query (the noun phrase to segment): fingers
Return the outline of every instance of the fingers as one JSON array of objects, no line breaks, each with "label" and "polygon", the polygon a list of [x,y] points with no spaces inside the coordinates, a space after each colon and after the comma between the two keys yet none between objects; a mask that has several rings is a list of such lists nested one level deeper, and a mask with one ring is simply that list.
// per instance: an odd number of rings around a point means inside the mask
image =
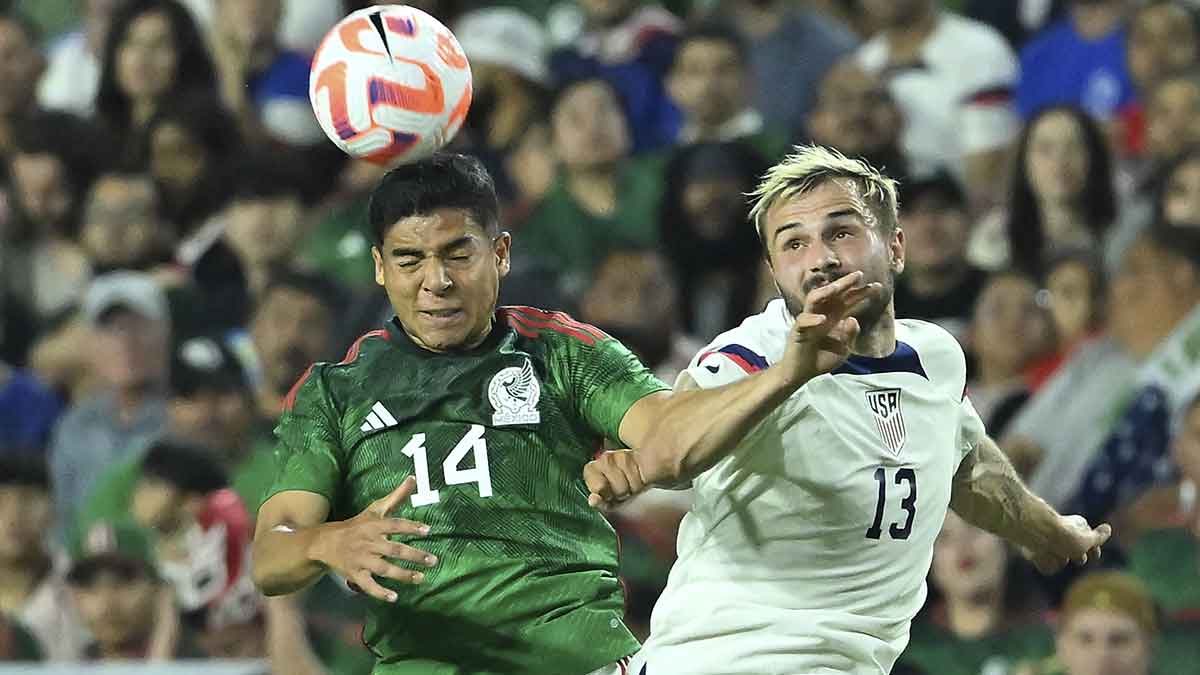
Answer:
[{"label": "fingers", "polygon": [[353,589],[382,601],[390,603],[395,603],[399,596],[393,591],[382,586],[374,579],[370,573],[364,571],[351,580],[349,580],[349,584]]},{"label": "fingers", "polygon": [[390,579],[403,583],[416,585],[422,583],[425,577],[424,573],[419,571],[405,568],[386,561],[382,557],[373,563],[368,569],[372,576]]},{"label": "fingers", "polygon": [[380,516],[386,516],[406,500],[415,491],[416,485],[415,477],[409,476],[396,488],[387,496],[372,503],[367,510]]},{"label": "fingers", "polygon": [[589,491],[589,506],[596,508],[608,503],[623,501],[641,492],[646,485],[634,452],[629,450],[616,450],[603,453],[600,457],[585,465],[584,478]]},{"label": "fingers", "polygon": [[805,302],[806,307],[815,308],[828,302],[835,297],[858,285],[863,276],[862,271],[855,271],[809,292]]},{"label": "fingers", "polygon": [[398,542],[384,541],[371,548],[371,552],[385,558],[396,560],[402,560],[428,566],[437,565],[438,557],[418,549]]},{"label": "fingers", "polygon": [[1094,542],[1094,546],[1097,548],[1106,542],[1112,536],[1112,529],[1110,525],[1104,522],[1093,530]]},{"label": "fingers", "polygon": [[429,534],[430,528],[427,524],[399,518],[383,518],[378,523],[377,528],[380,535],[385,536],[392,534],[402,534],[416,536],[425,536]]}]

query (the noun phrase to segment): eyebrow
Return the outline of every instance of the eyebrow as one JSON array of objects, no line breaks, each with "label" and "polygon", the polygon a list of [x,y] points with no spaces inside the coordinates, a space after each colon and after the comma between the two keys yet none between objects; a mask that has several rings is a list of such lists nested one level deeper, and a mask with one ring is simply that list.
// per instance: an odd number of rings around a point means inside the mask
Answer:
[{"label": "eyebrow", "polygon": [[[440,247],[438,252],[443,253],[463,246],[474,242],[474,238],[469,235],[464,235]],[[390,249],[392,257],[402,257],[406,256],[421,257],[424,255],[424,251],[419,249],[398,247]]]},{"label": "eyebrow", "polygon": [[[843,217],[850,216],[860,216],[858,212],[852,209],[841,209],[825,215],[825,220],[832,220]],[[781,226],[774,234],[774,238],[778,238],[780,234],[790,229],[801,227],[803,223],[796,221],[792,221]]]}]

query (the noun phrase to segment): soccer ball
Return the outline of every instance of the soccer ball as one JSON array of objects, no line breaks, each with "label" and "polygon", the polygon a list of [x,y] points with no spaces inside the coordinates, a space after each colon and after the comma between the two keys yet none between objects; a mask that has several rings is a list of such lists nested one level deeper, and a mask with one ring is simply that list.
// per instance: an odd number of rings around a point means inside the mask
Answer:
[{"label": "soccer ball", "polygon": [[441,22],[426,13],[406,5],[375,6],[351,13],[333,27],[318,47],[310,72],[310,100],[315,114],[328,139],[348,154],[384,166],[416,161],[430,156],[454,138],[466,117],[472,98],[472,80],[469,64],[456,38]]}]

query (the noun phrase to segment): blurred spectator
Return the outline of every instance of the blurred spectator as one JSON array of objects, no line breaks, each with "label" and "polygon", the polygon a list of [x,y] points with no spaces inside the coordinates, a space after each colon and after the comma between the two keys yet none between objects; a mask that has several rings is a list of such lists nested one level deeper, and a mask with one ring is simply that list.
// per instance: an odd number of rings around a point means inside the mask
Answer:
[{"label": "blurred spectator", "polygon": [[901,658],[902,662],[921,666],[925,671],[942,675],[1009,674],[1018,663],[1039,657],[1052,649],[1053,637],[1037,617],[1028,577],[1029,565],[1009,554],[1004,542],[999,537],[968,524],[953,512],[949,512],[935,544],[930,581],[941,598],[914,621],[910,642]]},{"label": "blurred spectator", "polygon": [[1106,279],[1098,258],[1092,251],[1067,249],[1058,253],[1047,262],[1043,286],[1045,301],[1053,321],[1058,350],[1053,366],[1047,372],[1039,373],[1037,381],[1031,384],[1036,390],[1061,362],[1083,344],[1099,336],[1104,326],[1104,306],[1107,296]]},{"label": "blurred spectator", "polygon": [[171,588],[164,584],[158,573],[151,534],[134,523],[123,520],[109,523],[98,523],[72,537],[69,550],[73,559],[67,578],[74,603],[94,641],[85,652],[85,660],[117,661],[121,660],[158,661],[202,656],[182,627]]},{"label": "blurred spectator", "polygon": [[1122,124],[1120,146],[1122,153],[1129,157],[1141,157],[1146,149],[1146,123],[1144,106],[1157,86],[1164,78],[1184,73],[1200,63],[1200,15],[1196,8],[1178,0],[1148,0],[1135,9],[1129,24],[1126,48],[1126,62],[1137,97],[1121,111]]},{"label": "blurred spectator", "polygon": [[669,94],[684,114],[684,125],[677,140],[683,145],[703,141],[726,141],[745,140],[767,159],[778,160],[787,152],[790,132],[766,124],[760,112],[752,106],[751,95],[758,84],[754,81],[746,41],[731,27],[716,23],[695,26],[681,36],[667,82]]},{"label": "blurred spectator", "polygon": [[[1009,436],[1004,441],[1005,449],[1024,464],[1037,467],[1029,478],[1031,489],[1060,510],[1066,509],[1084,483],[1089,464],[1101,456],[1113,430],[1123,430],[1122,439],[1129,434],[1149,434],[1145,441],[1152,444],[1166,430],[1154,431],[1137,419],[1121,426],[1124,414],[1137,414],[1136,391],[1146,372],[1153,372],[1151,364],[1177,328],[1186,326],[1191,311],[1200,299],[1200,286],[1188,269],[1187,254],[1180,250],[1175,228],[1157,228],[1140,235],[1111,280],[1105,308],[1107,331],[1105,337],[1085,343],[1075,350],[1014,422]],[[1161,412],[1162,397],[1151,392],[1141,412],[1152,413],[1161,421],[1166,417]],[[1145,458],[1152,472],[1157,455],[1149,451]],[[1140,488],[1127,497],[1141,493]]]},{"label": "blurred spectator", "polygon": [[37,99],[40,105],[48,109],[61,110],[89,117],[94,113],[101,71],[101,58],[108,36],[113,16],[127,0],[85,0],[81,3],[83,14],[80,28],[57,38],[50,47],[46,70],[40,81],[37,91]]},{"label": "blurred spectator", "polygon": [[1128,550],[1129,570],[1145,584],[1158,605],[1170,616],[1182,620],[1190,616],[1193,620],[1200,609],[1200,584],[1197,579],[1200,574],[1200,507],[1197,503],[1197,488],[1200,484],[1200,396],[1189,404],[1172,438],[1172,458],[1181,475],[1180,480],[1169,482],[1140,496],[1136,503],[1117,518],[1114,529],[1123,547]]},{"label": "blurred spectator", "polygon": [[1101,130],[1086,113],[1072,107],[1050,107],[1042,110],[1030,121],[1021,137],[1013,168],[1012,197],[1002,218],[994,214],[976,230],[968,252],[977,265],[991,269],[1012,266],[1036,275],[1041,275],[1046,257],[1058,248],[1066,247],[1098,249],[1115,220],[1117,207],[1109,149]]},{"label": "blurred spectator", "polygon": [[853,57],[840,61],[829,70],[821,82],[814,106],[807,121],[806,132],[814,143],[836,148],[851,157],[861,157],[904,184],[909,174],[908,162],[900,148],[900,140],[905,127],[904,117],[883,80],[878,74],[866,71]]},{"label": "blurred spectator", "polygon": [[1045,107],[1064,104],[1080,108],[1099,120],[1110,123],[1135,96],[1134,87],[1126,61],[1126,34],[1125,23],[1132,5],[1131,0],[1071,0],[1066,17],[1049,27],[1022,49],[1020,65],[1021,71],[1016,93],[1016,105],[1023,118],[1030,119]]},{"label": "blurred spectator", "polygon": [[1068,508],[1092,521],[1106,517],[1151,487],[1169,480],[1173,471],[1169,455],[1169,440],[1188,403],[1200,392],[1200,334],[1200,229],[1158,225],[1134,245],[1126,265],[1130,274],[1117,277],[1113,286],[1115,302],[1148,304],[1153,307],[1138,327],[1125,323],[1131,317],[1112,314],[1114,331],[1137,332],[1137,338],[1128,340],[1134,353],[1146,356],[1139,369],[1133,400],[1118,419],[1113,431],[1087,466]]},{"label": "blurred spectator", "polygon": [[162,210],[166,220],[179,228],[181,234],[191,233],[204,223],[220,206],[227,194],[227,169],[237,151],[245,150],[234,120],[210,93],[188,92],[166,101],[147,125],[148,167],[161,192]]},{"label": "blurred spectator", "polygon": [[555,267],[568,297],[578,297],[597,263],[610,249],[624,245],[648,246],[659,241],[659,229],[656,220],[662,185],[660,171],[646,161],[629,159],[630,137],[615,89],[603,79],[593,78],[568,83],[558,92],[551,114],[555,152],[563,165],[554,184],[532,214],[519,227],[513,250],[540,257]]},{"label": "blurred spectator", "polygon": [[0,613],[0,664],[12,661],[40,661],[43,657],[35,637],[19,623]]},{"label": "blurred spectator", "polygon": [[897,316],[931,321],[938,324],[965,343],[968,321],[987,279],[987,273],[971,264],[964,255],[970,228],[966,195],[959,183],[945,171],[934,176],[901,183],[900,218],[906,240],[904,273],[897,279],[894,300]]},{"label": "blurred spectator", "polygon": [[46,535],[53,520],[49,480],[43,458],[21,459],[0,456],[0,616],[13,616],[36,640],[42,657],[51,661],[75,660],[81,657],[87,638],[71,606],[63,572],[53,558]]},{"label": "blurred spectator", "polygon": [[161,432],[167,423],[166,406],[163,389],[166,382],[170,326],[166,300],[160,288],[146,275],[133,272],[115,272],[96,279],[85,294],[82,314],[95,330],[88,347],[95,371],[104,386],[100,392],[73,404],[67,411],[55,431],[50,450],[52,482],[55,493],[55,511],[61,525],[72,524],[104,467],[121,460]]},{"label": "blurred spectator", "polygon": [[551,68],[559,83],[600,77],[613,87],[628,119],[631,151],[637,153],[669,145],[677,136],[681,121],[680,113],[671,103],[665,92],[663,81],[674,54],[677,34],[682,30],[682,22],[660,5],[629,0],[580,0],[576,3],[564,3],[550,20],[552,26],[562,26],[561,30],[551,32],[552,42],[560,47],[552,53]]},{"label": "blurred spectator", "polygon": [[652,250],[613,252],[598,264],[593,282],[580,301],[580,319],[596,326],[617,338],[632,351],[662,380],[672,383],[704,344],[683,333],[678,290],[665,259]]},{"label": "blurred spectator", "polygon": [[671,264],[680,296],[681,330],[706,340],[738,324],[757,310],[754,304],[761,278],[765,273],[762,244],[747,221],[748,207],[745,196],[754,189],[767,164],[761,155],[745,143],[702,143],[683,147],[672,157],[665,170],[666,186],[661,212],[662,250]]},{"label": "blurred spectator", "polygon": [[126,159],[142,161],[146,145],[144,141],[147,126],[164,102],[188,91],[197,90],[216,94],[216,75],[205,44],[188,10],[174,0],[130,0],[114,14],[101,63],[101,74],[96,100],[98,118],[119,138]]},{"label": "blurred spectator", "polygon": [[33,372],[14,369],[0,360],[0,455],[39,454],[48,444],[51,432],[63,410],[63,403],[59,396],[42,382]]},{"label": "blurred spectator", "polygon": [[[1153,604],[1144,587],[1135,579],[1121,572],[1101,572],[1088,575],[1078,581],[1069,589],[1062,608],[1056,644],[1056,663],[1045,664],[1037,673],[1071,675],[1149,675],[1153,658],[1153,646],[1158,633],[1158,622]],[[1185,672],[1171,670],[1163,672]]]},{"label": "blurred spectator", "polygon": [[82,523],[110,519],[128,511],[134,501],[139,477],[150,471],[151,456],[159,447],[174,448],[174,441],[182,441],[201,450],[204,464],[222,475],[220,488],[229,483],[251,516],[255,515],[274,474],[272,420],[261,419],[254,407],[253,395],[245,374],[230,351],[211,338],[196,337],[187,339],[177,348],[172,376],[172,396],[168,404],[170,419],[165,440],[138,451],[128,458],[107,467],[98,479],[79,518]]},{"label": "blurred spectator", "polygon": [[[282,21],[278,33],[279,42],[286,49],[306,54],[312,54],[331,27],[351,11],[371,3],[360,0],[317,2],[310,0],[282,0]],[[219,0],[181,0],[207,33],[212,31]],[[419,7],[424,4],[437,4],[437,0],[432,2],[417,0],[405,4]],[[386,0],[375,4],[396,4]]]},{"label": "blurred spectator", "polygon": [[1161,222],[1169,225],[1191,227],[1200,226],[1200,147],[1194,146],[1163,168],[1162,176],[1157,182],[1154,201],[1155,222]]},{"label": "blurred spectator", "polygon": [[93,184],[87,197],[81,219],[80,240],[96,273],[125,269],[151,270],[170,259],[170,251],[176,236],[173,225],[166,223],[163,217],[163,199],[154,180],[148,174],[110,171],[99,176]]},{"label": "blurred spectator", "polygon": [[0,158],[5,158],[11,152],[16,141],[16,124],[36,109],[35,88],[45,66],[44,58],[38,50],[39,35],[35,26],[27,19],[11,11],[0,12],[0,95]]},{"label": "blurred spectator", "polygon": [[256,393],[259,414],[266,419],[277,420],[282,411],[282,401],[294,384],[312,363],[326,359],[337,349],[333,342],[333,335],[339,323],[339,312],[343,305],[338,289],[322,277],[292,270],[282,270],[275,273],[258,299],[249,327],[250,344],[244,346],[257,364]]},{"label": "blurred spectator", "polygon": [[553,176],[553,164],[544,127],[541,131],[543,153],[531,154],[521,152],[529,135],[545,121],[545,100],[550,82],[548,59],[548,39],[542,26],[533,18],[515,8],[491,7],[466,13],[455,26],[455,34],[471,64],[473,92],[471,110],[460,136],[469,136],[497,182],[497,189],[502,202],[535,202],[548,188]]},{"label": "blurred spectator", "polygon": [[311,111],[308,95],[310,59],[305,55],[281,48],[277,34],[282,20],[283,0],[214,0],[215,18],[210,44],[222,99],[237,118],[246,138],[252,141],[270,140],[303,147],[324,140],[324,135]]},{"label": "blurred spectator", "polygon": [[1029,397],[1029,390],[1025,375],[1026,369],[1053,346],[1051,325],[1048,318],[1036,303],[1037,287],[1030,278],[1020,273],[1002,272],[989,277],[978,298],[970,329],[970,351],[974,361],[973,373],[968,382],[971,400],[990,432],[1000,436],[1012,418]]},{"label": "blurred spectator", "polygon": [[991,27],[939,9],[938,0],[862,0],[863,10],[882,25],[882,32],[861,48],[857,57],[867,70],[883,74],[907,120],[902,143],[914,175],[926,174],[946,165],[965,184],[973,209],[998,203],[1003,193],[1003,169],[1009,148],[1019,126],[1012,107],[1011,90],[1017,79],[1017,60],[1003,38]]},{"label": "blurred spectator", "polygon": [[238,258],[247,281],[251,299],[258,298],[269,281],[272,270],[289,265],[297,253],[297,248],[304,233],[304,207],[301,194],[302,187],[291,167],[278,165],[265,156],[241,160],[230,185],[229,200],[221,215],[224,222],[224,240]]},{"label": "blurred spectator", "polygon": [[753,108],[759,111],[768,123],[788,132],[800,130],[814,104],[816,87],[834,63],[847,56],[857,46],[858,40],[846,27],[816,11],[785,0],[726,0],[720,3],[720,13],[734,24],[747,41],[749,62],[757,86],[750,93],[753,98]]},{"label": "blurred spectator", "polygon": [[6,167],[11,187],[11,219],[3,238],[4,284],[9,290],[26,299],[35,315],[34,327],[39,330],[73,306],[91,274],[90,266],[84,251],[77,241],[81,197],[90,185],[102,143],[88,124],[65,113],[38,112],[28,116],[15,127],[17,137]]}]

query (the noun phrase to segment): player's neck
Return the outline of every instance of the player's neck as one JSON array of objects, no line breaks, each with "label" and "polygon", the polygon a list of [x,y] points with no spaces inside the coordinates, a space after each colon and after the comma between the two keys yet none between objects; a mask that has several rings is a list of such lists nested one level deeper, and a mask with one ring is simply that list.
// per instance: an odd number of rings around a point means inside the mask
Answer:
[{"label": "player's neck", "polygon": [[852,348],[852,353],[873,358],[881,358],[889,356],[894,352],[896,347],[894,310],[889,303],[889,308],[872,324],[864,326],[860,318],[860,332]]},{"label": "player's neck", "polygon": [[952,600],[947,602],[947,623],[951,631],[960,638],[972,639],[984,637],[997,629],[1002,619],[1003,611],[1000,594],[989,592],[976,597],[957,601]]}]

